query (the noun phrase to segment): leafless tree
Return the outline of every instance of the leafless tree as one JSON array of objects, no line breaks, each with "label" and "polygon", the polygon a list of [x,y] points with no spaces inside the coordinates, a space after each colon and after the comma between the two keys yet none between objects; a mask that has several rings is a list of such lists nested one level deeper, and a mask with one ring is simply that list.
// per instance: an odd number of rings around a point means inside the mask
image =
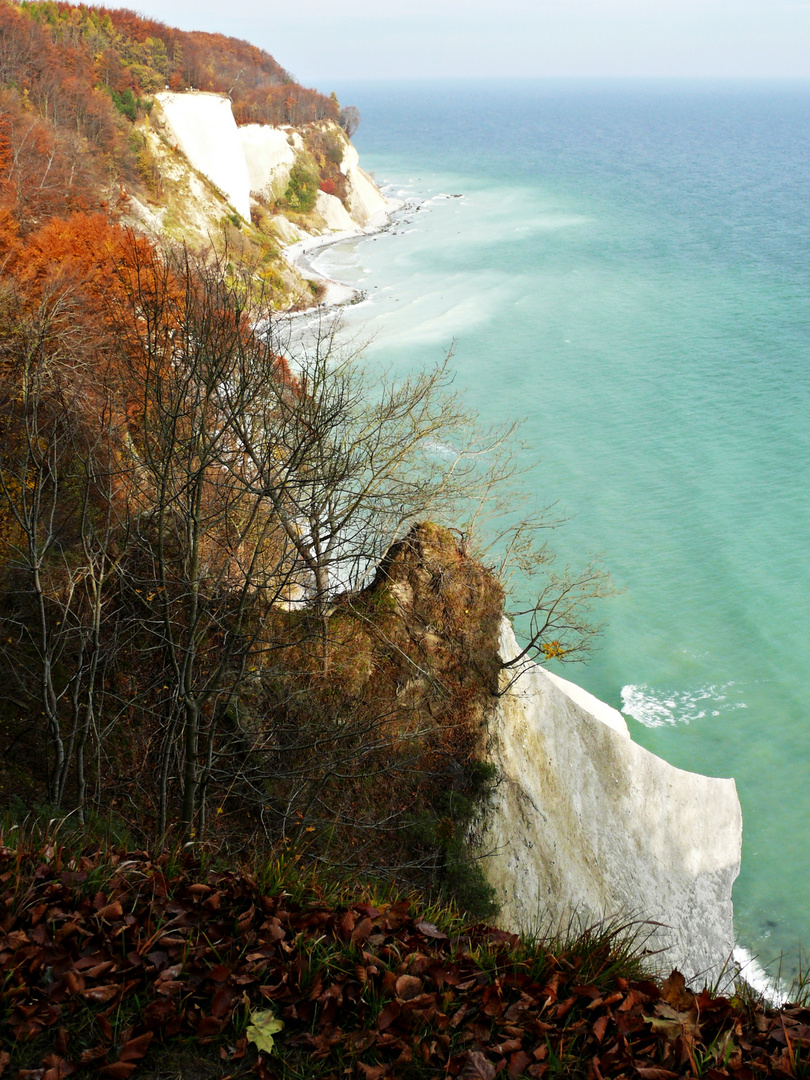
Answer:
[{"label": "leafless tree", "polygon": [[204,790],[210,773],[218,720],[228,708],[257,652],[266,647],[259,612],[289,601],[294,592],[296,560],[264,494],[255,489],[250,464],[233,422],[239,416],[244,427],[261,388],[285,381],[284,371],[269,346],[251,331],[250,320],[258,312],[248,307],[238,286],[226,284],[224,265],[197,263],[188,254],[135,260],[129,299],[119,315],[118,339],[135,425],[132,435],[132,501],[136,508],[125,572],[134,618],[155,661],[169,678],[159,772],[159,831],[164,832],[168,823],[170,776],[176,763],[181,771],[181,823],[187,832],[204,827]]},{"label": "leafless tree", "polygon": [[[102,630],[106,592],[122,539],[115,497],[115,454],[109,397],[104,388],[102,373],[83,364],[72,333],[73,291],[61,284],[29,313],[8,294],[0,348],[4,377],[2,441],[0,448],[0,493],[4,579],[11,588],[3,610],[4,650],[11,660],[7,671],[20,693],[37,701],[47,734],[45,748],[48,797],[55,809],[62,806],[71,769],[75,772],[75,808],[83,821],[86,801],[86,753],[89,736],[97,731],[97,701],[113,637]],[[88,426],[85,397],[94,397],[94,425]]]},{"label": "leafless tree", "polygon": [[352,138],[359,126],[360,122],[360,114],[358,109],[352,105],[341,108],[339,118],[340,125],[346,133],[349,138]]},{"label": "leafless tree", "polygon": [[[345,804],[335,779],[406,769],[427,731],[424,717],[371,701],[332,720],[330,650],[336,641],[334,613],[359,594],[391,544],[424,519],[457,527],[469,554],[482,556],[508,578],[510,566],[541,573],[535,599],[517,608],[527,627],[525,656],[566,659],[582,652],[591,630],[582,607],[604,587],[597,570],[556,575],[543,539],[549,515],[497,527],[522,474],[514,427],[481,428],[454,388],[450,360],[398,381],[385,371],[374,377],[358,352],[341,348],[335,323],[322,321],[311,340],[285,359],[281,326],[236,259],[155,253],[134,242],[105,314],[113,331],[98,348],[73,337],[69,289],[54,294],[0,337],[0,357],[6,376],[0,451],[0,537],[5,581],[25,580],[26,610],[7,605],[1,616],[29,695],[35,692],[48,738],[48,799],[60,806],[73,768],[77,808],[85,813],[88,745],[95,741],[98,779],[113,727],[124,719],[143,730],[144,755],[152,765],[158,832],[165,835],[176,816],[186,837],[205,830],[211,792],[238,787],[260,804],[268,763],[276,762],[287,804],[272,811],[287,831],[293,806],[328,817]],[[305,658],[298,671],[283,659],[297,652]],[[396,765],[386,763],[385,747],[397,747]]]}]

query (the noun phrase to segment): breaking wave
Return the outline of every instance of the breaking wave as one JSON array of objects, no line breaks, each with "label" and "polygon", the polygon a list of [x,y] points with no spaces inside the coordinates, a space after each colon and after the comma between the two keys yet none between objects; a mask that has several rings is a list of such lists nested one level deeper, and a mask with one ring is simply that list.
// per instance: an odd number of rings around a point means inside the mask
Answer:
[{"label": "breaking wave", "polygon": [[733,690],[734,682],[718,685],[713,684],[694,690],[669,691],[644,685],[626,685],[621,689],[622,711],[647,727],[654,728],[670,725],[685,724],[708,717],[720,717],[730,711],[747,708],[745,703],[734,699]]}]

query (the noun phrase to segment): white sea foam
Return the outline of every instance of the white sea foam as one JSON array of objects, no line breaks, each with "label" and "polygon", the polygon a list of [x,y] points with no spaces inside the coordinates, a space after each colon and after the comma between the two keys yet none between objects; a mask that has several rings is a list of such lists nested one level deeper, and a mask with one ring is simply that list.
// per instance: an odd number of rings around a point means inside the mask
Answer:
[{"label": "white sea foam", "polygon": [[758,961],[756,957],[743,947],[737,946],[733,952],[733,960],[738,967],[741,978],[770,1004],[775,1007],[780,1007],[790,999],[790,989],[777,977],[773,977]]},{"label": "white sea foam", "polygon": [[683,690],[669,691],[644,685],[626,685],[621,689],[622,711],[649,728],[656,728],[668,725],[685,724],[708,717],[718,717],[734,710],[747,708],[744,702],[733,700],[732,689],[734,682],[723,684],[712,684],[693,690]]}]

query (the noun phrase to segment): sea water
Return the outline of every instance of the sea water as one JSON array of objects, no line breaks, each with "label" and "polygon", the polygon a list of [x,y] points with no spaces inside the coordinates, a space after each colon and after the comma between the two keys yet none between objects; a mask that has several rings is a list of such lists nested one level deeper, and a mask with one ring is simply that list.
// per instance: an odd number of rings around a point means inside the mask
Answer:
[{"label": "sea water", "polygon": [[552,538],[562,560],[579,566],[598,553],[619,593],[597,606],[603,626],[598,649],[588,663],[563,672],[625,713],[634,739],[681,768],[736,779],[744,816],[743,864],[734,895],[738,941],[767,964],[783,954],[785,972],[810,945],[810,240],[810,84],[517,82],[362,83],[336,87],[342,101],[356,104],[364,119],[355,140],[363,164],[390,193],[415,202],[386,234],[329,248],[315,264],[324,272],[366,291],[367,300],[346,312],[350,329],[369,338],[368,356],[401,371],[436,363],[454,343],[452,364],[469,406],[493,422],[524,416],[523,438],[543,461],[524,491],[569,520]]}]

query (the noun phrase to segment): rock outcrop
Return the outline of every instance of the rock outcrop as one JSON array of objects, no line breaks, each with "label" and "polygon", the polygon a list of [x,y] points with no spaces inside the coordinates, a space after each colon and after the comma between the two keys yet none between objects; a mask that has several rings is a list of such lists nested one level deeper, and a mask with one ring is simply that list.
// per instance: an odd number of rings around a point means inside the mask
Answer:
[{"label": "rock outcrop", "polygon": [[[529,662],[516,679],[508,667],[501,675],[502,693],[489,718],[489,755],[500,773],[492,808],[475,841],[488,879],[495,886],[502,905],[500,923],[510,929],[555,928],[612,916],[650,920],[648,948],[661,951],[651,958],[654,966],[666,971],[677,966],[695,985],[717,981],[730,958],[734,944],[732,886],[740,867],[742,820],[734,780],[709,778],[677,769],[632,741],[622,715],[573,684]],[[500,654],[507,660],[520,652],[509,622],[503,621]]]},{"label": "rock outcrop", "polygon": [[249,190],[267,198],[277,198],[283,195],[297,154],[302,148],[302,141],[299,134],[289,129],[260,124],[250,124],[237,129],[248,171]]},{"label": "rock outcrop", "polygon": [[[306,148],[300,132],[293,128],[251,124],[237,128],[228,98],[218,94],[199,92],[176,93],[167,91],[156,94],[157,110],[155,117],[169,143],[184,155],[192,167],[208,179],[247,222],[251,220],[251,196],[275,201],[283,196],[296,161],[306,159]],[[371,178],[360,168],[357,151],[335,124],[323,121],[322,130],[331,129],[332,136],[344,147],[339,167],[346,179],[345,202],[323,191],[318,194],[313,232],[319,233],[357,233],[384,223],[390,205]]]},{"label": "rock outcrop", "polygon": [[229,99],[218,94],[201,92],[187,93],[163,92],[155,95],[162,112],[168,139],[181,151],[192,166],[204,175],[223,193],[234,208],[245,220],[250,221],[250,186],[248,168]]}]

